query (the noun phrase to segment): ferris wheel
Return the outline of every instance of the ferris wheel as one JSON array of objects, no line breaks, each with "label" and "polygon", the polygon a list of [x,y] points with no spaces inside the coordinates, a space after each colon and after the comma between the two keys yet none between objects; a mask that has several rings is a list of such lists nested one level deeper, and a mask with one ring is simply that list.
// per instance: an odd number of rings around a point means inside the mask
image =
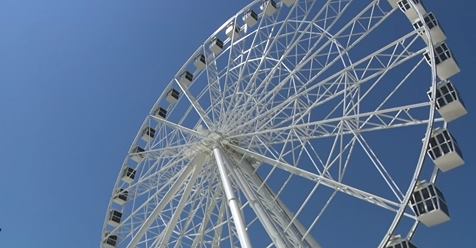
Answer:
[{"label": "ferris wheel", "polygon": [[450,133],[448,124],[468,113],[451,79],[460,70],[447,44],[445,34],[435,15],[427,10],[419,0],[256,0],[235,14],[213,33],[190,57],[167,85],[143,123],[123,163],[114,187],[104,223],[101,244],[105,248],[139,247],[339,247],[339,240],[328,238],[331,231],[339,230],[339,236],[357,240],[357,247],[415,247],[411,242],[420,223],[430,227],[450,220],[446,199],[436,185],[437,174],[462,166],[464,162],[455,138]]}]

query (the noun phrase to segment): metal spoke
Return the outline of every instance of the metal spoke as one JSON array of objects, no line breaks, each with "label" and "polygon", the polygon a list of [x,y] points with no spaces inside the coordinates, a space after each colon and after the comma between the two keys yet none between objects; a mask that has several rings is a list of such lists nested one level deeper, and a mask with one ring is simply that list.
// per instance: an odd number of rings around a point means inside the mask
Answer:
[{"label": "metal spoke", "polygon": [[[361,71],[361,76],[357,78],[358,81],[354,82],[355,87],[385,74],[386,72],[423,53],[425,49],[410,53],[408,51],[409,47],[413,45],[418,37],[415,31],[408,34],[366,57],[330,76],[323,80],[308,87],[276,105],[260,114],[266,116],[275,115],[281,112],[295,100],[309,94],[317,97],[310,109],[322,104],[342,94],[350,89],[339,90],[338,85],[335,84],[335,80],[352,71]],[[369,70],[369,66],[376,60],[384,60],[389,62],[386,64],[378,64],[379,67],[375,68],[375,70]],[[258,116],[241,124],[238,128],[243,128],[259,120]],[[398,47],[402,50],[398,55],[388,56],[388,51],[395,51]],[[271,93],[267,93],[262,99],[268,99]],[[308,84],[314,83],[313,79],[310,79]],[[322,94],[316,94],[312,92],[325,92]],[[336,91],[329,95],[328,92],[332,92],[331,89]],[[410,44],[405,44],[407,42]]]},{"label": "metal spoke", "polygon": [[184,192],[178,204],[172,217],[166,225],[170,228],[164,229],[162,233],[157,236],[157,240],[160,240],[160,247],[167,247],[169,242],[170,237],[176,225],[178,220],[181,216],[184,208],[187,203],[197,178],[201,171],[203,163],[197,163],[194,167],[190,177],[184,189]]},{"label": "metal spoke", "polygon": [[186,97],[201,119],[208,128],[212,128],[211,123],[213,123],[209,118],[206,112],[198,102],[186,88],[176,79],[175,80],[176,82],[179,87]]},{"label": "metal spoke", "polygon": [[160,202],[154,209],[144,222],[138,231],[133,237],[131,241],[129,242],[128,247],[136,247],[139,242],[152,224],[165,207],[180,189],[183,186],[182,183],[186,178],[190,176],[190,174],[194,168],[196,166],[201,164],[205,162],[205,158],[202,154],[202,156],[198,156],[194,158],[191,162],[189,166],[187,166],[179,177],[170,188],[163,199]]},{"label": "metal spoke", "polygon": [[368,202],[383,208],[394,212],[398,211],[400,207],[399,203],[387,199],[364,191],[327,178],[307,171],[297,167],[278,160],[273,159],[243,148],[233,145],[229,146],[238,152],[239,152],[270,165],[274,166],[282,170],[287,172],[307,179],[312,181],[319,182],[323,185],[351,196],[358,199]]},{"label": "metal spoke", "polygon": [[[320,248],[317,242],[310,236],[304,237],[305,228],[279,199],[266,185],[264,181],[255,173],[252,166],[245,160],[241,159],[238,161],[234,158],[235,164],[233,167],[234,172],[233,176],[237,178],[237,181],[241,182],[241,187],[261,222],[264,226],[273,242],[278,247],[290,247],[307,246],[315,248]],[[282,230],[276,230],[277,225]],[[305,245],[301,242],[305,241]]]},{"label": "metal spoke", "polygon": [[166,126],[174,129],[181,132],[183,134],[187,134],[192,135],[198,137],[203,137],[204,135],[192,129],[185,127],[182,125],[174,123],[163,118],[161,118],[154,116],[149,116],[159,122],[164,124]]},{"label": "metal spoke", "polygon": [[[259,131],[231,136],[230,138],[242,138],[256,136],[277,137],[273,140],[281,140],[281,137],[286,135],[291,131],[306,134],[307,139],[314,139],[326,137],[330,137],[338,135],[339,126],[343,124],[347,124],[342,131],[343,134],[349,134],[351,130],[355,130],[357,132],[365,132],[384,129],[394,128],[424,124],[428,123],[428,119],[417,118],[419,111],[430,107],[430,103],[425,102],[415,104],[379,110],[374,112],[369,112],[323,120],[302,124],[298,124],[285,127],[281,127],[272,129]],[[360,126],[350,126],[352,121],[356,121]],[[272,138],[269,142],[274,143]]]}]

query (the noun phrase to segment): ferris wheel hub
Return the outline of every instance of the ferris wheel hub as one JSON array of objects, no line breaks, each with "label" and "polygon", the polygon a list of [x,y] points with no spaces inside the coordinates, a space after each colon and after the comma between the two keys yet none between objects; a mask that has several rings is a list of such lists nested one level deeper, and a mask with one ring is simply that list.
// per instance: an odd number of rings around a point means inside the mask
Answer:
[{"label": "ferris wheel hub", "polygon": [[216,132],[210,132],[208,136],[208,139],[215,141],[218,141],[222,139],[222,135],[220,133]]},{"label": "ferris wheel hub", "polygon": [[190,148],[189,153],[192,154],[199,152],[201,153],[206,152],[210,153],[212,152],[214,148],[219,147],[223,147],[222,148],[227,145],[230,144],[230,141],[226,139],[224,135],[221,133],[217,131],[211,131],[207,129],[203,128],[202,127],[199,131],[201,135],[202,139],[202,140]]}]

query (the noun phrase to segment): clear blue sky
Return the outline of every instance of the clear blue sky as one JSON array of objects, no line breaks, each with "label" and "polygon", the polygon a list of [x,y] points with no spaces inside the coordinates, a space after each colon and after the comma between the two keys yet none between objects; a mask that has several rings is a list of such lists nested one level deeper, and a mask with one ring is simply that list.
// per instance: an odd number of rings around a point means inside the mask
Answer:
[{"label": "clear blue sky", "polygon": [[[105,212],[113,185],[124,156],[143,119],[167,82],[198,45],[229,17],[249,1],[234,1],[212,0],[193,1],[129,0],[89,0],[75,1],[53,0],[1,0],[0,6],[0,185],[0,248],[58,247],[79,248],[97,247]],[[474,142],[476,138],[474,128],[475,112],[451,125],[453,133],[457,136],[464,153],[467,165],[442,177],[438,184],[446,194],[452,214],[452,222],[432,229],[421,228],[415,240],[421,247],[444,248],[451,247],[475,247],[476,239],[474,230],[475,216],[474,177],[476,173]],[[426,1],[427,7],[436,13],[449,38],[449,43],[462,69],[462,73],[454,78],[470,111],[476,111],[475,85],[473,74],[476,63],[475,2],[464,0],[449,1]]]}]

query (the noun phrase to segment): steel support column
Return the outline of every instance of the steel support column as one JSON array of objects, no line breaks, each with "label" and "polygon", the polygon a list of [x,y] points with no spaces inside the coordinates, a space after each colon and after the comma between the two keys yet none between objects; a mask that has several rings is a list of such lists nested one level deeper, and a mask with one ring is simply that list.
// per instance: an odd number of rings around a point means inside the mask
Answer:
[{"label": "steel support column", "polygon": [[[240,171],[241,171],[247,175],[255,187],[261,187],[256,193],[262,196],[265,200],[268,205],[272,206],[272,208],[277,210],[272,214],[276,214],[278,218],[280,218],[282,223],[288,224],[292,220],[291,228],[287,230],[288,234],[297,236],[301,240],[305,242],[305,246],[313,248],[322,248],[319,244],[311,235],[307,235],[302,239],[307,230],[301,223],[298,218],[295,218],[294,215],[280,199],[274,193],[265,183],[263,186],[263,180],[258,176],[254,170],[253,166],[245,159],[235,158],[240,162],[239,167]],[[284,216],[278,214],[280,211]]]},{"label": "steel support column", "polygon": [[247,233],[245,224],[240,207],[240,204],[234,193],[228,174],[226,166],[226,159],[222,152],[217,145],[213,150],[216,160],[220,175],[221,180],[225,193],[228,205],[232,214],[232,216],[237,232],[239,241],[242,248],[252,248],[252,246]]}]

